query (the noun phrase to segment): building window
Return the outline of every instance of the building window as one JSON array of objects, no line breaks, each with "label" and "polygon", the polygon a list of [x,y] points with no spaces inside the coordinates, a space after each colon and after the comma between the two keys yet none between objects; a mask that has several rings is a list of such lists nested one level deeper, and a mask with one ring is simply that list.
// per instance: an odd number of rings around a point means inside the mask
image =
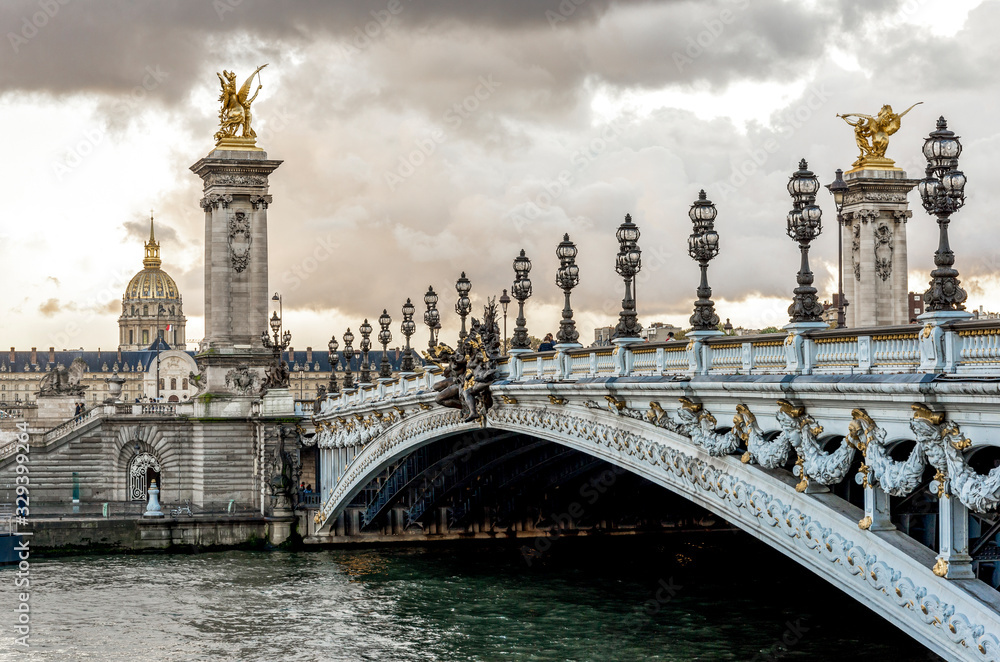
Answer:
[{"label": "building window", "polygon": [[188,388],[188,378],[183,378],[182,383],[182,389],[186,391]]},{"label": "building window", "polygon": [[177,344],[177,331],[175,328],[172,332],[172,344],[175,345]]},{"label": "building window", "polygon": [[160,378],[159,381],[159,387],[162,391],[165,387],[165,380],[164,378]]},{"label": "building window", "polygon": [[149,331],[147,330],[143,330],[142,335],[142,344],[148,346],[149,342]]},{"label": "building window", "polygon": [[143,308],[143,314],[144,316],[148,316],[148,305],[144,305]]},{"label": "building window", "polygon": [[170,383],[170,390],[176,390],[177,388],[177,382],[176,378],[171,378]]},{"label": "building window", "polygon": [[129,336],[128,343],[130,344],[134,344],[134,332],[133,330],[129,330]]}]

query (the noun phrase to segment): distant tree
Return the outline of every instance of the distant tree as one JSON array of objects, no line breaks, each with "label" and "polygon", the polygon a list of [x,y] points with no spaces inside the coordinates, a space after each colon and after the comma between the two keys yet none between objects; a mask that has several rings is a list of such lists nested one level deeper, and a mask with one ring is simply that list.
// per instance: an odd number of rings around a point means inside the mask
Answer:
[{"label": "distant tree", "polygon": [[780,333],[783,331],[774,326],[770,326],[765,328],[760,331],[761,334],[767,334]]}]

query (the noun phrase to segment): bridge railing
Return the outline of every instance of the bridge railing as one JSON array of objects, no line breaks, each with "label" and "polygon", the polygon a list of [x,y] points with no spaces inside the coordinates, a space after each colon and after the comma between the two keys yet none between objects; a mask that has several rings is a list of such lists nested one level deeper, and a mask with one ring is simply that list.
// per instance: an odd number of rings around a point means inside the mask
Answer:
[{"label": "bridge railing", "polygon": [[[795,335],[782,333],[735,336],[722,335],[699,339],[571,349],[565,351],[533,352],[503,358],[500,368],[501,377],[510,380],[574,380],[592,378],[647,376],[788,374],[853,374],[928,373],[1000,375],[1000,321],[987,320],[957,322],[935,328],[912,325],[846,329],[824,329]],[[431,368],[419,373],[410,373],[328,397],[316,413],[429,390],[440,377],[440,369]]]}]

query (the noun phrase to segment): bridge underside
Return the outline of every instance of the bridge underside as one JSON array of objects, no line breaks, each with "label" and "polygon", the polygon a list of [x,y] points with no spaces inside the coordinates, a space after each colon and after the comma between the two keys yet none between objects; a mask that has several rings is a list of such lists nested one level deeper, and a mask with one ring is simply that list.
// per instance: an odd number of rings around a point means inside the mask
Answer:
[{"label": "bridge underside", "polygon": [[437,534],[451,533],[507,535],[558,530],[561,534],[633,532],[662,530],[731,528],[707,511],[640,476],[590,454],[530,435],[492,430],[476,430],[433,441],[384,469],[359,492],[347,508],[357,513],[361,532],[391,533],[406,530]]}]

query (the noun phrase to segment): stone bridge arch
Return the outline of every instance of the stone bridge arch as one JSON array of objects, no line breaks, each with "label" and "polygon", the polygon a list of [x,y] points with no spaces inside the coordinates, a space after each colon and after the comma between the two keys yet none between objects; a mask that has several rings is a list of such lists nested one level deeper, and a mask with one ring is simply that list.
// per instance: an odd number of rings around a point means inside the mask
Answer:
[{"label": "stone bridge arch", "polygon": [[[944,580],[932,572],[935,554],[899,531],[865,531],[857,527],[862,511],[831,493],[805,494],[796,490],[797,479],[780,470],[774,471],[742,462],[739,455],[712,456],[676,432],[606,410],[517,404],[500,406],[489,413],[488,428],[526,434],[581,451],[643,477],[718,515],[814,572],[898,626],[931,649],[950,659],[1000,660],[1000,632],[995,631],[997,597],[980,592],[974,582]],[[422,446],[445,437],[477,429],[475,424],[463,423],[457,411],[431,408],[402,417],[380,431],[359,451],[318,515],[317,535],[323,536],[354,496],[384,468]]]}]

